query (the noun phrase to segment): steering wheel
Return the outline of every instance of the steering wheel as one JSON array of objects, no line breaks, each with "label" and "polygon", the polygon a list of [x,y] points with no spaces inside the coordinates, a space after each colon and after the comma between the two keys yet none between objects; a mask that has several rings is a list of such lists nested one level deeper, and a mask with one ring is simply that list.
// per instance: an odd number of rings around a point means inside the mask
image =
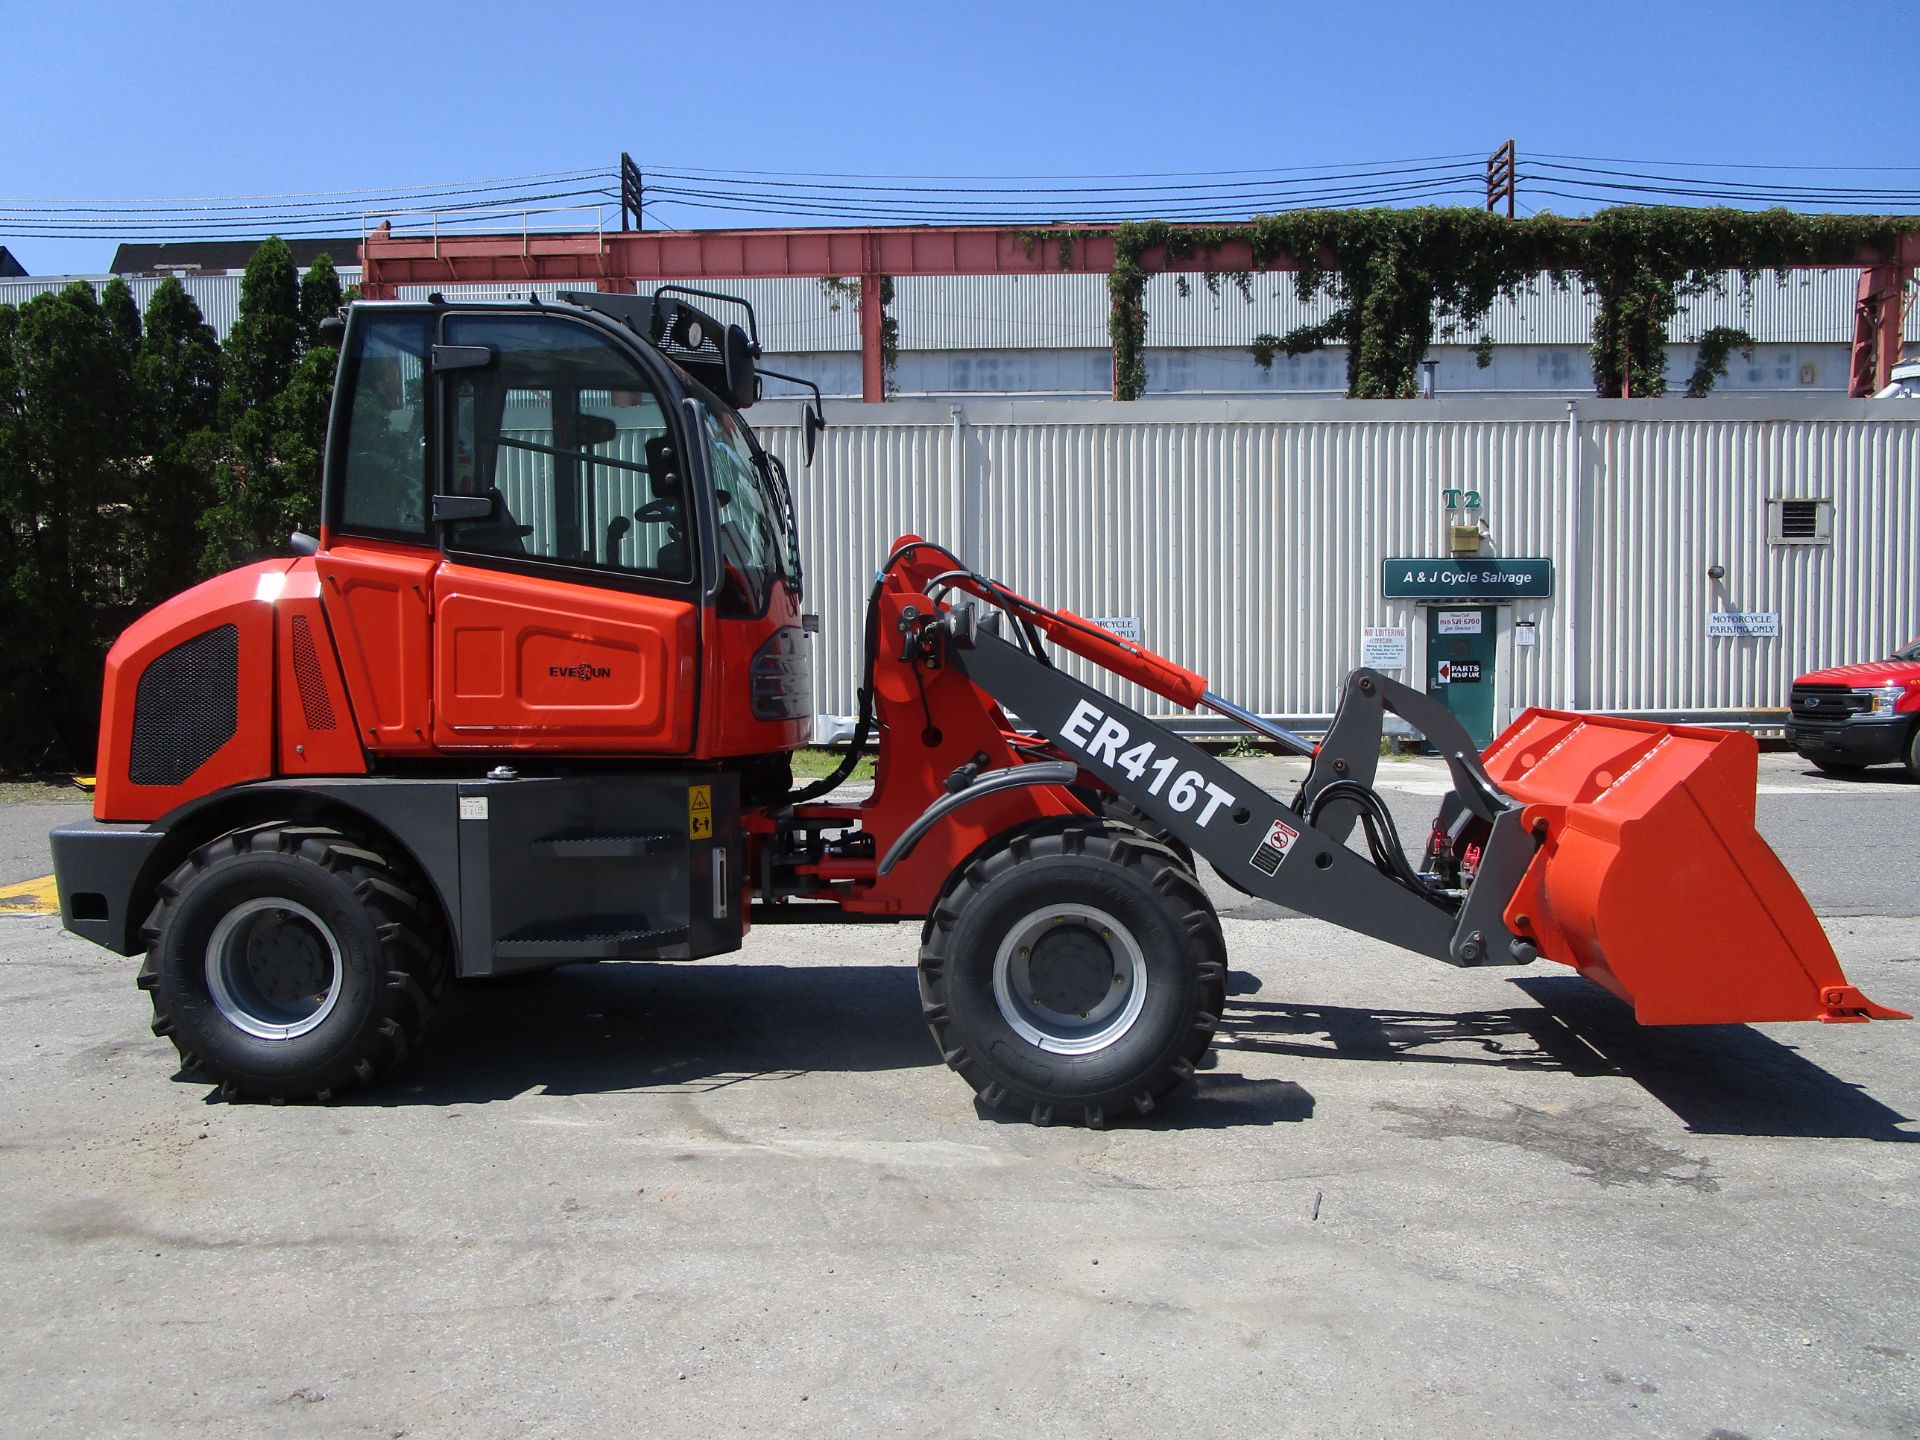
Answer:
[{"label": "steering wheel", "polygon": [[680,502],[676,499],[654,499],[641,506],[634,514],[634,520],[638,523],[657,523],[679,525],[681,521],[681,513]]}]

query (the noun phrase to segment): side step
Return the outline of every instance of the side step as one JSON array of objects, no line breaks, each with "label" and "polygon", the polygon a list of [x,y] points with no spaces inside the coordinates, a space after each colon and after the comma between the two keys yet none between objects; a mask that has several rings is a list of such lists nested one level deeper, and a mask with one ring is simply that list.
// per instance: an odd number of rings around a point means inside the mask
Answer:
[{"label": "side step", "polygon": [[689,939],[689,927],[654,929],[638,916],[626,922],[605,917],[593,931],[571,931],[562,926],[530,927],[495,942],[494,948],[497,959],[537,963],[570,961],[663,958],[662,952],[676,946],[684,948]]},{"label": "side step", "polygon": [[649,832],[626,834],[599,834],[583,831],[571,831],[554,834],[532,842],[528,848],[530,854],[544,858],[587,860],[633,858],[673,852],[686,844],[682,837],[668,832]]}]

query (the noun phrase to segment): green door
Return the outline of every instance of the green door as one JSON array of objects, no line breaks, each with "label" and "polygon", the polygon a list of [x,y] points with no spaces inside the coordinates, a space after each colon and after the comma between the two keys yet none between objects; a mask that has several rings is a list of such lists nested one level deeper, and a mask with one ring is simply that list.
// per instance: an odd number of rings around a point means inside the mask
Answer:
[{"label": "green door", "polygon": [[1494,607],[1454,608],[1427,608],[1427,693],[1441,700],[1460,721],[1478,746],[1484,748],[1492,738],[1495,685],[1495,664],[1498,610]]}]

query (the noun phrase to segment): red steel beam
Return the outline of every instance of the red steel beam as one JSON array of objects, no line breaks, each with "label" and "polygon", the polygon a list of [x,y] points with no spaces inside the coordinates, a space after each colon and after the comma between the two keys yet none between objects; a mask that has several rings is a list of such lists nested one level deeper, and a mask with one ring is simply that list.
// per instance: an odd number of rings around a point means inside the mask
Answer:
[{"label": "red steel beam", "polygon": [[[1025,228],[917,226],[794,230],[726,230],[526,235],[468,235],[434,238],[369,236],[362,246],[363,284],[387,294],[394,285],[619,279],[629,281],[712,278],[846,277],[869,273],[914,276],[1111,272],[1115,258],[1114,231],[1061,226]],[[1250,243],[1232,240],[1216,249],[1174,261],[1160,247],[1144,252],[1140,263],[1149,270],[1194,272],[1255,269]],[[1291,257],[1278,256],[1261,269],[1297,269]],[[1061,264],[1061,238],[1070,242],[1070,264]]]},{"label": "red steel beam", "polygon": [[[859,276],[862,286],[863,399],[883,398],[879,277],[1110,272],[1116,259],[1115,229],[1058,225],[1019,228],[999,226],[924,226],[524,234],[405,238],[374,232],[361,245],[362,291],[369,299],[393,298],[400,284],[574,282],[631,293],[637,283],[667,280]],[[1886,376],[1901,353],[1900,295],[1920,264],[1920,233],[1902,233],[1890,255],[1867,251],[1845,263],[1863,265],[1874,276],[1872,316],[1867,313],[1868,286],[1863,285],[1851,389],[1860,394],[1863,374]],[[1147,271],[1188,272],[1298,269],[1296,258],[1281,254],[1256,267],[1250,242],[1236,240],[1179,260],[1157,247],[1143,252],[1138,262]],[[1336,256],[1323,248],[1318,263],[1332,269]]]}]

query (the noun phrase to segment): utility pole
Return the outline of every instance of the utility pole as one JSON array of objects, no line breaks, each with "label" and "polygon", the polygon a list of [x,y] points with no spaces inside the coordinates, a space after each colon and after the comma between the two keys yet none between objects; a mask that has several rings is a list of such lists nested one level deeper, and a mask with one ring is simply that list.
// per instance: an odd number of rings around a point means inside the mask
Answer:
[{"label": "utility pole", "polygon": [[1516,160],[1515,141],[1510,138],[1488,158],[1486,170],[1486,208],[1489,213],[1495,212],[1499,199],[1505,198],[1507,219],[1515,219],[1516,193]]},{"label": "utility pole", "polygon": [[643,202],[644,198],[643,178],[640,170],[627,152],[622,152],[620,158],[620,181],[621,231],[644,230]]}]

